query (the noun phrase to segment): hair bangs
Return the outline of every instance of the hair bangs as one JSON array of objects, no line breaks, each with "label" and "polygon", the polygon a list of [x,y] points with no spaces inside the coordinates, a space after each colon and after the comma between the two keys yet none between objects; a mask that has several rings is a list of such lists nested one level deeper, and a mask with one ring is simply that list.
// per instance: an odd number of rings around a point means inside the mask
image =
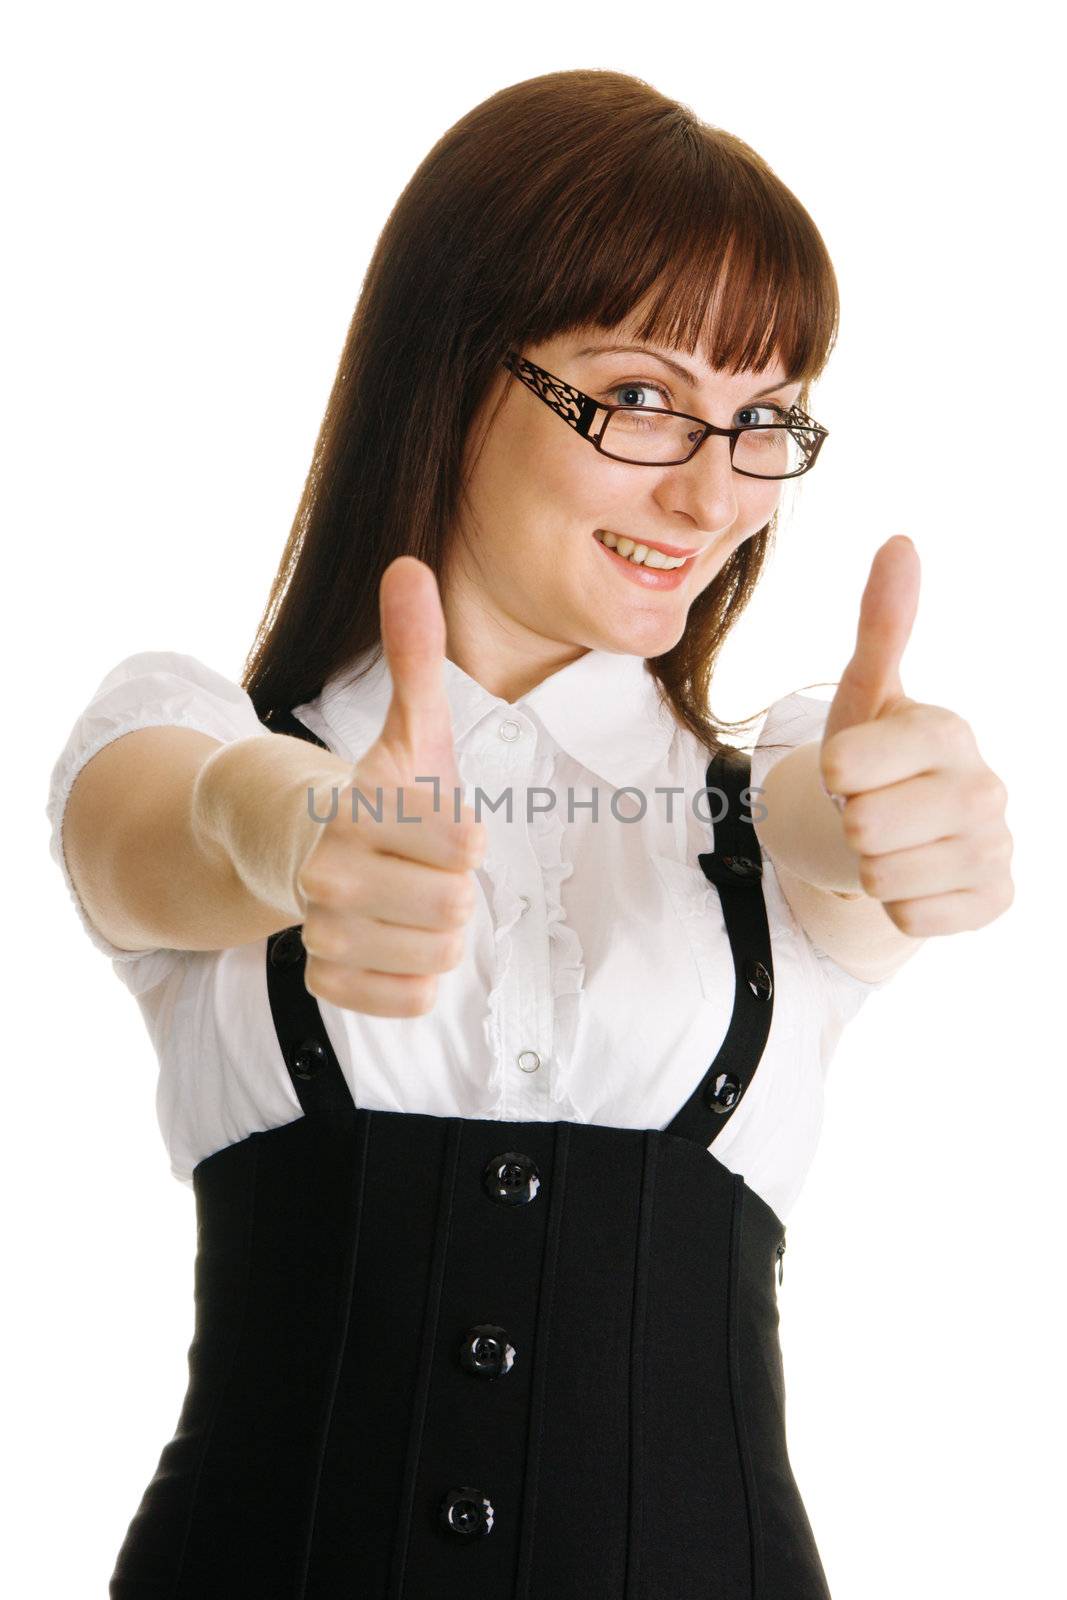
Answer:
[{"label": "hair bangs", "polygon": [[740,140],[677,114],[675,120],[641,128],[642,138],[627,150],[617,138],[614,159],[584,173],[580,204],[561,205],[537,252],[535,301],[539,310],[552,303],[555,317],[534,314],[529,333],[545,339],[571,326],[630,328],[635,340],[701,353],[710,367],[724,372],[763,371],[779,356],[789,379],[811,383],[826,367],[837,336],[839,298],[835,274],[824,243],[807,211],[760,157]]},{"label": "hair bangs", "polygon": [[639,342],[660,343],[692,354],[698,349],[710,368],[727,372],[763,371],[779,356],[788,381],[812,382],[825,367],[836,339],[837,292],[826,284],[823,264],[768,230],[759,236],[742,221],[724,239],[717,230],[695,236],[689,231],[649,297],[647,309],[634,327]]}]

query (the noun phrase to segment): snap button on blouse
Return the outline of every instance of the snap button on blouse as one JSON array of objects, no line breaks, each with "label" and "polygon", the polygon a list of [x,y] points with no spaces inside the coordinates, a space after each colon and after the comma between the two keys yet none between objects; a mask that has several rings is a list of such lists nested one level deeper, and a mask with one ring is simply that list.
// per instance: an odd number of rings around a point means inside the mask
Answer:
[{"label": "snap button on blouse", "polygon": [[300,926],[293,926],[282,931],[274,937],[270,947],[270,960],[272,965],[281,967],[295,964],[303,958],[304,952]]},{"label": "snap button on blouse", "polygon": [[476,1376],[493,1379],[506,1374],[511,1370],[516,1354],[514,1347],[508,1342],[506,1330],[498,1325],[477,1325],[467,1331],[460,1348],[460,1362],[465,1371]]},{"label": "snap button on blouse", "polygon": [[722,860],[729,871],[740,879],[754,879],[762,876],[762,870],[761,865],[750,858],[740,855],[723,855]]},{"label": "snap button on blouse", "polygon": [[541,1186],[539,1170],[535,1161],[525,1153],[510,1151],[492,1157],[483,1170],[482,1179],[483,1186],[489,1197],[498,1203],[511,1206],[523,1205],[532,1201],[537,1195]]},{"label": "snap button on blouse", "polygon": [[708,1100],[710,1109],[719,1114],[724,1114],[733,1108],[740,1096],[741,1090],[740,1080],[733,1073],[720,1073],[716,1078]]},{"label": "snap button on blouse", "polygon": [[517,722],[511,719],[506,719],[498,725],[498,733],[501,738],[511,742],[521,735],[521,727]]},{"label": "snap button on blouse", "polygon": [[325,1065],[327,1057],[325,1047],[318,1039],[310,1038],[297,1045],[291,1055],[292,1070],[297,1077],[303,1080],[311,1079]]},{"label": "snap button on blouse", "polygon": [[450,1489],[446,1493],[440,1505],[441,1520],[449,1532],[466,1537],[487,1534],[493,1529],[494,1508],[486,1495],[480,1490],[464,1486]]},{"label": "snap button on blouse", "polygon": [[517,1063],[521,1071],[531,1073],[539,1069],[541,1063],[538,1053],[532,1050],[522,1050],[517,1057]]},{"label": "snap button on blouse", "polygon": [[753,958],[746,958],[744,965],[744,973],[750,989],[757,999],[765,1000],[770,998],[773,990],[773,984],[771,976],[765,965],[760,961]]}]

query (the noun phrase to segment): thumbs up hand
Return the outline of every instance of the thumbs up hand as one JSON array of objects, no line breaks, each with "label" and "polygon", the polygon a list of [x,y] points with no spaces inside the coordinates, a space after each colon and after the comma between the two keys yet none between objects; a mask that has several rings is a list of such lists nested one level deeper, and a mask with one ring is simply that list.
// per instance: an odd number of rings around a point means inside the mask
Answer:
[{"label": "thumbs up hand", "polygon": [[908,537],[896,534],[876,551],[861,602],[855,650],[843,673],[829,711],[821,742],[820,769],[823,785],[840,810],[845,840],[860,858],[858,876],[866,894],[882,902],[887,915],[901,931],[918,938],[980,927],[1007,911],[1015,895],[1010,870],[1013,842],[1005,821],[1006,787],[980,757],[970,725],[954,712],[907,698],[903,690],[899,667],[917,612],[920,578],[919,554]]},{"label": "thumbs up hand", "polygon": [[[297,897],[304,912],[302,939],[308,956],[304,977],[309,992],[349,1009],[380,1016],[407,1017],[429,1012],[436,1000],[437,974],[458,966],[465,952],[465,929],[478,898],[471,871],[483,858],[488,835],[471,808],[462,802],[444,674],[446,627],[433,570],[414,557],[396,557],[383,574],[379,591],[382,645],[392,682],[392,698],[378,740],[358,759],[348,789],[342,788],[335,813],[321,827],[296,876]],[[353,812],[353,790],[363,796]]]}]

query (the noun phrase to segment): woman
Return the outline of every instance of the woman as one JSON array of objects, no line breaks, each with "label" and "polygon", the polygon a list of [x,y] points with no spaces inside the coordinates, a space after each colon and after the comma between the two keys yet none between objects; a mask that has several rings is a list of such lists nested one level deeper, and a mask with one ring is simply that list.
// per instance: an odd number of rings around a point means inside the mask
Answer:
[{"label": "woman", "polygon": [[581,70],[539,77],[497,93],[445,133],[411,180],[384,228],[358,303],[295,524],[240,688],[190,657],[152,651],[119,663],[80,716],[52,776],[53,849],[87,929],[140,1000],[160,1061],[159,1111],[175,1174],[194,1185],[198,1224],[196,1325],[183,1413],[121,1546],[112,1598],[220,1596],[752,1596],[815,1600],[827,1583],[787,1454],[777,1306],[787,1215],[815,1150],[824,1070],[843,1022],[929,935],[987,923],[1011,902],[1003,790],[959,716],[905,698],[897,669],[917,602],[918,560],[908,540],[892,539],[875,556],[851,660],[830,706],[797,693],[771,708],[752,765],[706,708],[713,664],[763,571],[783,483],[812,469],[826,433],[806,411],[837,329],[834,273],[812,219],[753,151],[638,80]]}]

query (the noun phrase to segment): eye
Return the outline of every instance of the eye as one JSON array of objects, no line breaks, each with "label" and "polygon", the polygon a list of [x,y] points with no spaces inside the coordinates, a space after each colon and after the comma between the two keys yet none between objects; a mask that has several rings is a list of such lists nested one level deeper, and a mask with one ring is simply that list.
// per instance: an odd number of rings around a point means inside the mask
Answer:
[{"label": "eye", "polygon": [[[645,380],[633,380],[613,386],[606,392],[610,403],[622,406],[641,407],[646,405],[657,406],[663,409],[670,409],[671,393],[662,385]],[[646,391],[659,398],[649,401],[644,401],[635,397]]]},{"label": "eye", "polygon": [[[758,406],[753,405],[740,408],[737,413],[738,426],[754,426],[788,422],[788,413],[783,407],[770,403]],[[760,416],[761,411],[767,415]]]}]

